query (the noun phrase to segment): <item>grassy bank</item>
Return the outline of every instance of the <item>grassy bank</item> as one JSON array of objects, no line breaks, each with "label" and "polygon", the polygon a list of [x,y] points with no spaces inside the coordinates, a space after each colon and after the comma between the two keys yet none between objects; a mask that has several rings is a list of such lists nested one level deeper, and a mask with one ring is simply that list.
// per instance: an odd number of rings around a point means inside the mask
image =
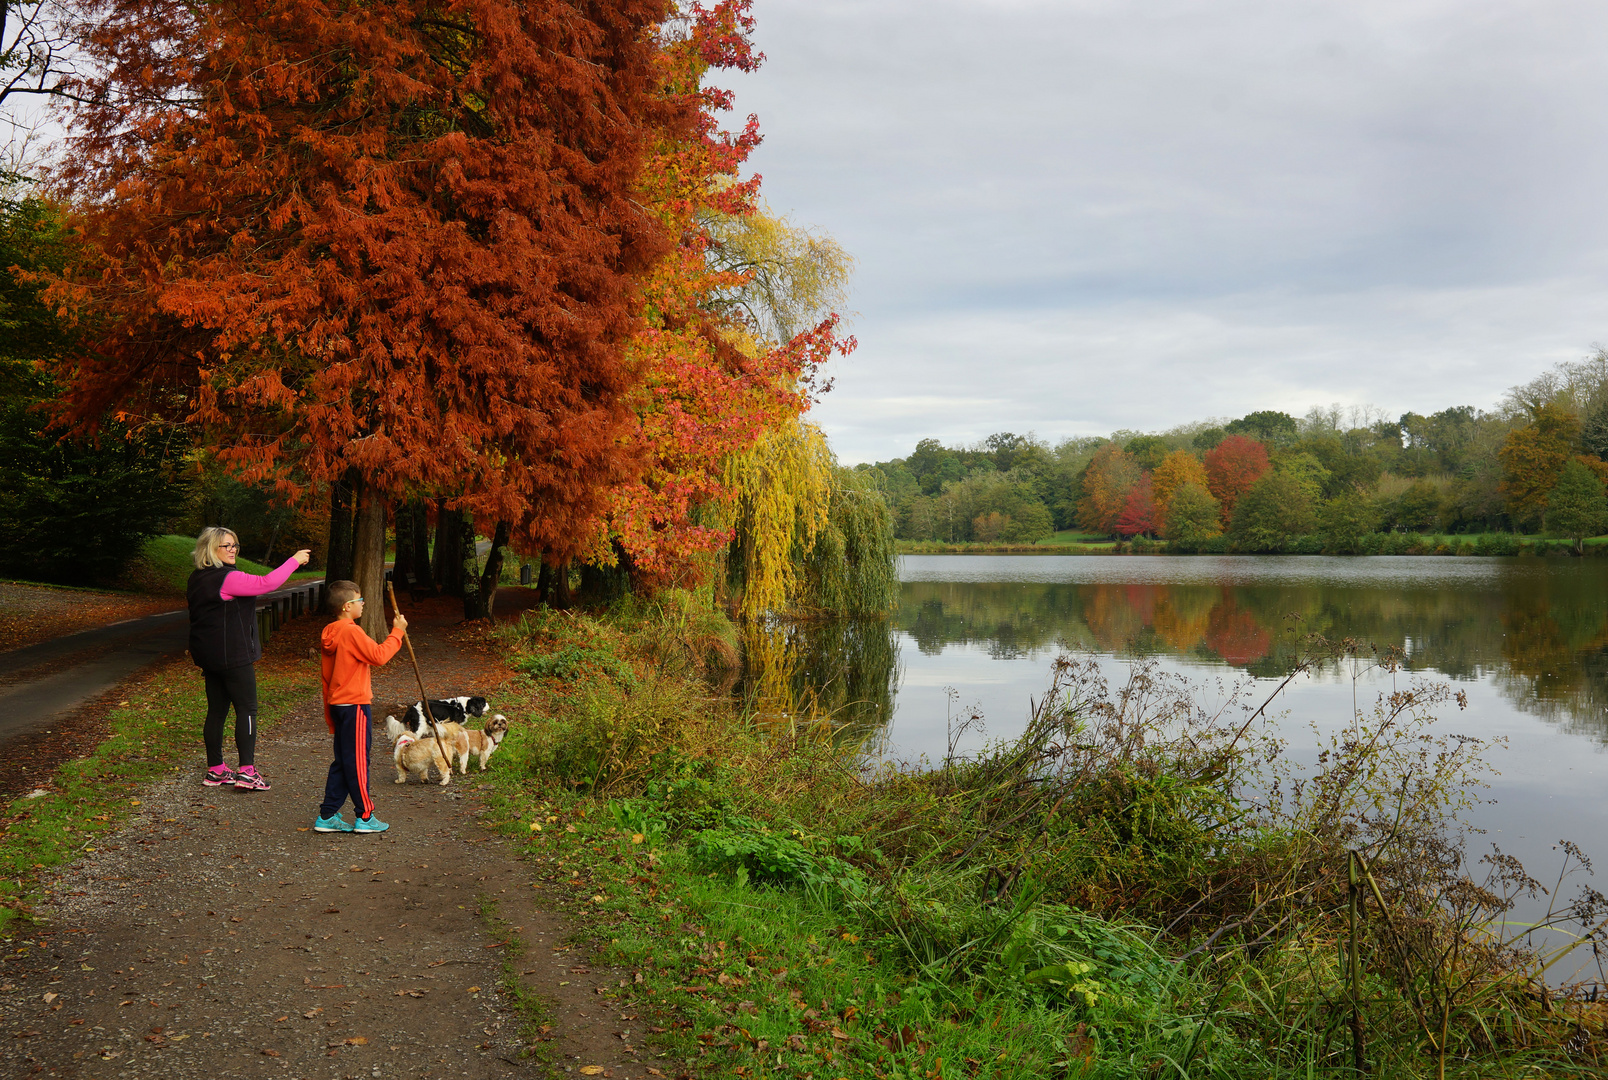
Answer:
[{"label": "grassy bank", "polygon": [[[196,538],[168,534],[150,539],[124,574],[121,585],[138,591],[167,595],[184,595],[190,573],[194,570],[193,555]],[[236,564],[237,568],[251,574],[265,574],[274,569],[240,556]],[[309,579],[322,576],[322,571],[300,571],[292,576],[292,580]]]},{"label": "grassy bank", "polygon": [[[1276,741],[1247,701],[1208,718],[1181,686],[1145,669],[1129,687],[1105,687],[1094,665],[1064,660],[1022,739],[924,770],[868,769],[831,724],[760,703],[745,709],[708,687],[730,645],[730,632],[686,605],[600,617],[545,614],[503,631],[503,642],[526,672],[507,705],[535,719],[516,728],[490,778],[505,827],[525,839],[541,892],[587,917],[617,963],[632,969],[616,1004],[645,1014],[666,1075],[893,1077],[1353,1076],[1358,1054],[1378,1076],[1598,1075],[1605,1049],[1601,1011],[1552,998],[1534,977],[1535,959],[1485,935],[1507,892],[1524,886],[1514,867],[1474,882],[1457,872],[1455,816],[1482,769],[1474,743],[1434,734],[1432,713],[1456,705],[1447,689],[1421,685],[1383,702],[1333,745],[1318,772],[1302,777],[1283,765]],[[1240,797],[1251,789],[1283,793],[1271,807]]]}]

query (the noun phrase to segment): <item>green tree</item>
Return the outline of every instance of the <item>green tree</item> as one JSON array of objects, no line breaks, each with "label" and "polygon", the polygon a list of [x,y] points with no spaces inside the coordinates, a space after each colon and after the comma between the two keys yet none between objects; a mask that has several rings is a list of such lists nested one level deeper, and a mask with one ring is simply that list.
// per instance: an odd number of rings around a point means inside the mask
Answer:
[{"label": "green tree", "polygon": [[1272,472],[1259,479],[1237,503],[1232,516],[1230,535],[1238,549],[1255,552],[1272,552],[1284,549],[1297,537],[1311,532],[1315,524],[1313,501],[1300,481],[1287,473]]},{"label": "green tree", "polygon": [[1287,413],[1271,410],[1261,410],[1226,424],[1224,430],[1229,435],[1238,434],[1248,436],[1271,447],[1287,446],[1296,440],[1299,430],[1298,421]]},{"label": "green tree", "polygon": [[1608,529],[1608,496],[1602,482],[1592,470],[1578,460],[1572,458],[1562,466],[1557,484],[1550,494],[1545,517],[1548,531],[1574,540],[1577,553],[1583,553],[1583,541],[1586,537],[1599,535]]},{"label": "green tree", "polygon": [[1360,551],[1362,537],[1378,529],[1378,514],[1373,501],[1361,490],[1353,489],[1341,493],[1323,503],[1318,516],[1318,528],[1323,537],[1326,551],[1340,554],[1354,554]]},{"label": "green tree", "polygon": [[1314,454],[1301,452],[1283,457],[1278,464],[1278,469],[1288,475],[1298,483],[1306,493],[1313,505],[1317,505],[1321,500],[1330,477],[1330,472]]},{"label": "green tree", "polygon": [[1203,484],[1186,480],[1173,491],[1167,504],[1163,525],[1163,535],[1170,543],[1181,548],[1195,547],[1207,540],[1219,535],[1220,506]]},{"label": "green tree", "polygon": [[1125,452],[1133,457],[1144,471],[1153,471],[1160,466],[1170,451],[1167,441],[1160,436],[1154,435],[1141,435],[1128,440],[1123,447]]},{"label": "green tree", "polygon": [[72,257],[76,238],[64,227],[59,207],[40,199],[0,199],[0,572],[45,581],[84,583],[114,578],[147,538],[158,533],[183,509],[189,491],[175,476],[173,456],[188,450],[188,441],[153,428],[138,432],[108,419],[96,439],[61,439],[49,426],[48,404],[56,395],[54,384],[40,372],[40,363],[58,356],[71,344],[71,335],[26,273],[59,273]]}]

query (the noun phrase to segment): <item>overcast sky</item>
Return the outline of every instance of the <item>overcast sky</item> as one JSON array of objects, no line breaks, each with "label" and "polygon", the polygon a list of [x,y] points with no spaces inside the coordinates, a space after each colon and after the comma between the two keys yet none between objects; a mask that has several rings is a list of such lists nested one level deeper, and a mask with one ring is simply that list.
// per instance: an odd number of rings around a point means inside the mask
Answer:
[{"label": "overcast sky", "polygon": [[1572,0],[1307,0],[756,0],[757,42],[769,59],[756,74],[718,79],[738,92],[738,113],[758,113],[766,140],[752,160],[772,209],[832,234],[857,260],[851,305],[860,350],[835,366],[836,386],[814,412],[845,463],[904,456],[922,436],[967,443],[1004,429],[1049,438],[1148,429],[1272,407],[1300,415],[1314,404],[1375,404],[1391,414],[1495,403],[1506,388],[1608,340],[1608,29],[1608,5]]}]

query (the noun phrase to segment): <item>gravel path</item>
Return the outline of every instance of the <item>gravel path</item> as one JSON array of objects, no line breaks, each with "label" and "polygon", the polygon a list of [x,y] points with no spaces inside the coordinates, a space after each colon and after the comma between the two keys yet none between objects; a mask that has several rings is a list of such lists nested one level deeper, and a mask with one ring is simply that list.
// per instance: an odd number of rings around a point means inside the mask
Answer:
[{"label": "gravel path", "polygon": [[[380,816],[393,827],[381,835],[318,834],[310,831],[331,752],[314,685],[308,699],[263,735],[257,759],[275,787],[264,794],[203,787],[199,768],[141,792],[137,814],[54,881],[46,928],[26,934],[0,964],[0,1028],[10,1033],[10,1076],[121,1077],[465,1078],[568,1075],[652,1076],[629,1043],[637,1022],[602,994],[631,975],[592,964],[565,917],[537,908],[529,869],[501,836],[485,827],[473,776],[440,785],[398,785],[379,738],[370,783]],[[496,669],[488,657],[449,639],[447,618],[414,615],[416,643],[432,695],[480,690]],[[531,1030],[502,991],[504,954],[522,944],[514,976],[549,1005],[548,1031]],[[323,620],[305,618],[275,636],[279,662],[312,667],[304,651]],[[404,653],[375,679],[378,702],[401,699],[413,677]],[[484,905],[500,922],[482,919]]]}]

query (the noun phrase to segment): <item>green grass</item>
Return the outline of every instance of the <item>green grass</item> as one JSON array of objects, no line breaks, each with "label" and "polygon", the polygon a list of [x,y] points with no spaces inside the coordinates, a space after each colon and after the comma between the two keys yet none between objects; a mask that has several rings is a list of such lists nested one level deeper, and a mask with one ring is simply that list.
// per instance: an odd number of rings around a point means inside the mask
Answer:
[{"label": "green grass", "polygon": [[[163,594],[184,594],[189,576],[194,569],[193,557],[195,538],[166,534],[149,540],[127,576],[147,591]],[[248,573],[262,575],[274,569],[240,556],[236,564],[237,568]],[[292,575],[292,581],[322,577],[322,571],[308,571],[304,570]]]},{"label": "green grass", "polygon": [[1095,534],[1074,530],[1062,530],[1055,533],[1051,538],[1039,542],[1045,545],[1063,545],[1070,544],[1093,545],[1101,545],[1113,543],[1111,538],[1103,534]]},{"label": "green grass", "polygon": [[[175,664],[159,671],[149,682],[129,692],[128,700],[109,710],[109,736],[84,757],[60,766],[43,795],[36,798],[20,797],[7,806],[0,838],[0,936],[15,933],[18,923],[31,923],[33,908],[42,897],[38,879],[42,873],[71,862],[94,847],[101,834],[114,829],[140,805],[139,791],[152,781],[172,773],[204,769],[199,728],[207,706],[200,680],[188,664]],[[264,674],[259,670],[259,724],[270,727],[294,701],[307,695],[308,673]]]}]

